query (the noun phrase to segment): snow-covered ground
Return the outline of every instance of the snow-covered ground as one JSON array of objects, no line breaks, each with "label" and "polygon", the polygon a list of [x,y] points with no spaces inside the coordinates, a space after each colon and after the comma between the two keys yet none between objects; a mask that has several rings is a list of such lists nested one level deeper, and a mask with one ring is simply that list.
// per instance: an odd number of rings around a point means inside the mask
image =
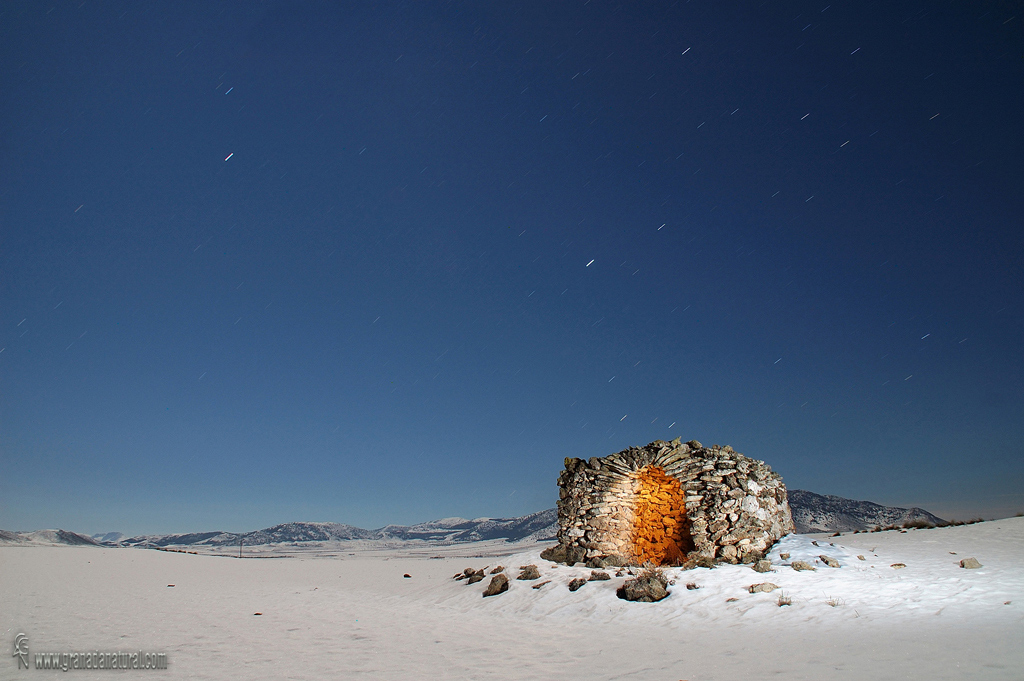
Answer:
[{"label": "snow-covered ground", "polygon": [[[0,546],[0,626],[11,652],[17,633],[27,634],[31,651],[146,650],[168,653],[169,669],[160,678],[403,679],[730,679],[777,677],[789,679],[1021,679],[1024,666],[1024,517],[960,527],[826,537],[791,534],[771,552],[775,571],[760,575],[745,565],[667,572],[676,582],[668,599],[653,604],[623,602],[614,595],[623,578],[590,582],[574,593],[566,587],[573,577],[590,575],[589,568],[559,566],[539,559],[540,547],[491,542],[440,548],[348,542],[312,547],[260,547],[264,559],[239,560],[221,555],[196,555],[140,549],[24,546]],[[472,585],[451,578],[464,568],[505,565],[512,582],[509,592],[485,599],[481,594],[489,579]],[[0,657],[0,678],[42,677],[63,672],[18,671],[9,652]],[[541,569],[541,581],[517,581],[518,566],[533,563]],[[747,586],[768,580],[782,588],[774,593],[749,594]],[[814,572],[796,572],[786,563],[803,559],[817,566]],[[110,678],[111,671],[74,671],[76,678]],[[830,568],[815,559],[822,554],[838,558],[841,568]],[[983,568],[960,569],[959,560],[976,556]],[[778,606],[780,591],[793,600],[791,606]]]}]

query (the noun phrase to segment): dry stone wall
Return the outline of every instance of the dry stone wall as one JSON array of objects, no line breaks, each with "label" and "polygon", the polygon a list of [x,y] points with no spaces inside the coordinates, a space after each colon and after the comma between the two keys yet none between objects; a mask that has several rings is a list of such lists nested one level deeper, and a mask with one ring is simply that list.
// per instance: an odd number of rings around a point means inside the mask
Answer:
[{"label": "dry stone wall", "polygon": [[656,441],[644,447],[634,447],[609,456],[588,459],[567,458],[558,482],[560,488],[558,546],[546,552],[545,558],[566,562],[605,558],[631,564],[679,564],[689,566],[710,564],[714,562],[749,563],[760,559],[777,540],[794,529],[786,491],[781,477],[762,461],[748,458],[728,447],[705,447],[696,441],[683,443],[678,439],[672,442]]}]

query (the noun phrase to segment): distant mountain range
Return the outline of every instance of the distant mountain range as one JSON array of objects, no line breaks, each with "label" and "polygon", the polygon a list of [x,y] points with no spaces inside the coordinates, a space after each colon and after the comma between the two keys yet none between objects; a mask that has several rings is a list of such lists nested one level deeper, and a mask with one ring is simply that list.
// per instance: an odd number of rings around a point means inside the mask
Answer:
[{"label": "distant mountain range", "polygon": [[125,537],[109,540],[100,540],[115,533],[93,537],[106,545],[167,547],[172,546],[217,546],[238,545],[240,540],[247,546],[271,544],[290,544],[310,542],[332,542],[350,540],[406,541],[419,540],[436,543],[461,543],[497,539],[509,541],[524,541],[553,539],[557,531],[557,514],[554,508],[520,517],[470,520],[460,518],[448,518],[426,522],[411,526],[390,525],[374,530],[368,530],[345,524],[321,522],[291,522],[248,533],[213,532]]},{"label": "distant mountain range", "polygon": [[[121,546],[129,547],[236,546],[241,540],[244,545],[291,544],[353,540],[403,541],[420,540],[430,543],[449,544],[500,539],[513,543],[554,539],[557,533],[557,512],[553,508],[532,514],[514,518],[479,519],[447,518],[410,526],[390,525],[374,530],[368,530],[344,524],[321,522],[291,522],[247,533],[208,532],[127,537],[117,532],[102,533],[90,537],[63,530],[43,530],[32,532],[12,532],[0,530],[0,544]],[[789,500],[797,533],[866,530],[918,521],[941,525],[945,521],[920,508],[889,507],[866,501],[858,501],[800,490],[789,490]]]}]

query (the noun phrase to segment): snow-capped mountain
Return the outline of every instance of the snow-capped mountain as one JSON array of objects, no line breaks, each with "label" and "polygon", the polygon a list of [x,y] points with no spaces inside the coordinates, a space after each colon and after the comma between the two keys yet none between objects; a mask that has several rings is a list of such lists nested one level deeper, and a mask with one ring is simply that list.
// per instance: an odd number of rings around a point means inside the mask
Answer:
[{"label": "snow-capped mountain", "polygon": [[372,538],[372,532],[344,524],[323,522],[291,522],[247,533],[209,532],[161,535],[143,535],[121,539],[115,545],[126,546],[155,546],[159,547],[180,546],[214,546],[237,545],[241,542],[248,546],[270,544],[281,544],[307,542],[323,542]]},{"label": "snow-capped mountain", "polygon": [[[322,522],[293,522],[278,525],[244,535],[244,543],[248,545],[257,545],[279,543],[317,542],[373,538],[373,532],[345,524]],[[238,543],[237,536],[234,541],[221,543]]]},{"label": "snow-capped mountain", "polygon": [[472,520],[457,518],[450,518],[409,526],[400,526],[390,525],[375,531],[373,538],[382,539],[394,538],[404,540],[419,539],[449,543],[504,539],[508,541],[539,540],[553,538],[557,532],[557,513],[555,509],[549,509],[521,517],[509,518],[483,518]]},{"label": "snow-capped mountain", "polygon": [[820,495],[809,491],[792,489],[788,491],[788,497],[797,533],[827,532],[869,530],[879,526],[883,527],[894,525],[900,526],[907,522],[921,521],[936,525],[944,523],[942,519],[920,508],[907,508],[883,506],[869,501],[858,501],[830,495]]},{"label": "snow-capped mountain", "polygon": [[291,522],[248,533],[211,532],[159,535],[143,535],[103,542],[107,545],[168,547],[173,546],[214,546],[237,545],[240,541],[245,545],[283,544],[309,542],[328,542],[350,540],[417,540],[440,543],[459,543],[498,539],[513,541],[553,539],[557,531],[557,515],[554,508],[514,518],[481,518],[472,520],[461,518],[446,518],[408,526],[390,525],[374,530],[368,530],[344,524],[321,522]]},{"label": "snow-capped mountain", "polygon": [[[511,542],[541,541],[555,538],[558,529],[556,509],[552,508],[524,516],[511,518],[445,518],[409,526],[390,525],[374,530],[368,530],[345,524],[325,522],[291,522],[247,533],[207,532],[126,537],[115,532],[89,537],[62,530],[43,530],[35,532],[9,532],[0,530],[0,543],[53,544],[168,547],[175,546],[203,546],[254,545],[363,540],[421,541],[446,544],[501,539]],[[859,501],[794,489],[789,491],[789,500],[796,529],[800,533],[865,530],[917,521],[942,524],[943,520],[920,508],[887,507],[868,501]]]},{"label": "snow-capped mountain", "polygon": [[28,532],[13,532],[0,530],[0,544],[52,545],[97,546],[102,545],[91,537],[60,529],[47,529]]}]

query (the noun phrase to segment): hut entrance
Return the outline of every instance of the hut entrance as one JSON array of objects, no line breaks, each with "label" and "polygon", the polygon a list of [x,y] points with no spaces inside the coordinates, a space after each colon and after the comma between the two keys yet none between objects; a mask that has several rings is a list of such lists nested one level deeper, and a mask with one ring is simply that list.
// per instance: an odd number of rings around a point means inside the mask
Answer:
[{"label": "hut entrance", "polygon": [[657,565],[681,565],[687,555],[694,547],[685,510],[685,497],[678,480],[665,474],[661,467],[647,466],[638,471],[639,491],[635,502],[634,525],[632,535],[633,558],[641,565],[647,562]]}]

